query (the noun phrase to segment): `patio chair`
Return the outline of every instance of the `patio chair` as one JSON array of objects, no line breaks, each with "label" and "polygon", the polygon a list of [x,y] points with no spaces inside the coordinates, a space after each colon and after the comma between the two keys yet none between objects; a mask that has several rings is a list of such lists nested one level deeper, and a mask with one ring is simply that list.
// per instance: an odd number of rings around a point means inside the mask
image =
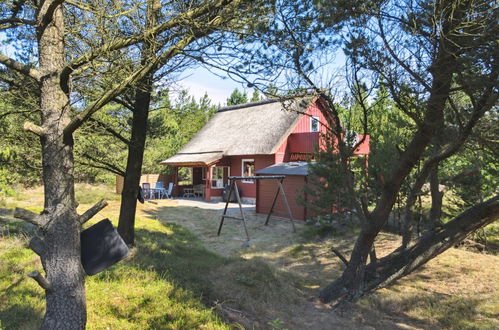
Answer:
[{"label": "patio chair", "polygon": [[204,198],[204,191],[205,185],[203,184],[198,184],[193,187],[194,194],[195,196]]},{"label": "patio chair", "polygon": [[168,194],[166,189],[164,188],[163,183],[164,182],[159,181],[157,182],[156,183],[154,193],[157,193],[159,199],[164,198],[168,198]]},{"label": "patio chair", "polygon": [[154,198],[153,191],[152,191],[150,183],[142,183],[142,190],[144,198],[145,199],[150,199]]},{"label": "patio chair", "polygon": [[168,188],[165,193],[166,194],[166,198],[172,199],[172,195],[174,184],[173,182],[169,182],[168,187]]}]

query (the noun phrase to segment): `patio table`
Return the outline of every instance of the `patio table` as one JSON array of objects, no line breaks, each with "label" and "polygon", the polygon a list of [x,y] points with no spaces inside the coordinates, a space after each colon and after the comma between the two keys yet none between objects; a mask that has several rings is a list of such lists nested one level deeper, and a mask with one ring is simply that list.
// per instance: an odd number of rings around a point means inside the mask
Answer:
[{"label": "patio table", "polygon": [[[161,193],[163,189],[164,188],[147,188],[146,192],[145,192],[148,198],[145,198],[151,200],[157,199],[160,199]],[[157,193],[157,198],[156,196]]]}]

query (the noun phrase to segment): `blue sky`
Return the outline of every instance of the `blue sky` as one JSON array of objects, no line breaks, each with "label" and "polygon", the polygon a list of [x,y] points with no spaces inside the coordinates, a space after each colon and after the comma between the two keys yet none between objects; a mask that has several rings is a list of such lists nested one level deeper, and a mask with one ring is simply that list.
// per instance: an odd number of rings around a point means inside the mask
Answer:
[{"label": "blue sky", "polygon": [[[244,90],[244,86],[228,78],[224,79],[214,74],[202,67],[189,69],[181,75],[185,78],[178,82],[179,87],[182,89],[187,89],[190,95],[192,95],[197,99],[201,98],[206,92],[212,101],[212,104],[217,105],[217,104],[224,105],[227,99],[236,87],[240,90]],[[0,32],[0,52],[11,57],[15,50],[10,46],[5,45],[4,41],[5,39],[5,34]],[[248,90],[248,95],[252,92]]]},{"label": "blue sky", "polygon": [[[224,105],[227,99],[236,87],[240,90],[244,90],[244,86],[228,78],[224,79],[214,74],[202,67],[198,67],[189,70],[183,74],[184,78],[177,84],[181,87],[188,90],[190,95],[192,95],[197,99],[201,98],[206,92],[214,105],[218,105],[216,104]],[[247,90],[248,95],[252,93],[252,90]]]}]

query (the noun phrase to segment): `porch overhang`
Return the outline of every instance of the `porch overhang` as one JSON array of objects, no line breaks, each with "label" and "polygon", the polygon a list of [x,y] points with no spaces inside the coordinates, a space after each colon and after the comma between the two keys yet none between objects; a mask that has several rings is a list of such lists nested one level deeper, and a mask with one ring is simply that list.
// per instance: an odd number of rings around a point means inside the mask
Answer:
[{"label": "porch overhang", "polygon": [[178,153],[171,157],[159,163],[163,165],[176,166],[184,166],[188,167],[199,166],[201,167],[208,166],[216,162],[222,158],[224,154],[222,151],[214,151],[210,152],[186,153]]}]

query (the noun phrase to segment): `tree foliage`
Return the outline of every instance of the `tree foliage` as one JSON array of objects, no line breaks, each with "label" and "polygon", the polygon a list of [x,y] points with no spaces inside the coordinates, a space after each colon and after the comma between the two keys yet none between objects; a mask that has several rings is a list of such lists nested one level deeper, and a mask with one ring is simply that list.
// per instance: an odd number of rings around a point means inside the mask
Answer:
[{"label": "tree foliage", "polygon": [[248,97],[246,93],[247,92],[242,91],[244,92],[239,91],[236,87],[227,100],[227,106],[235,105],[240,104],[248,103]]},{"label": "tree foliage", "polygon": [[[39,234],[30,242],[30,247],[40,256],[45,273],[33,272],[32,276],[46,292],[46,312],[41,327],[46,329],[63,328],[84,329],[86,321],[86,308],[83,270],[80,258],[80,233],[82,225],[106,205],[103,200],[80,216],[77,212],[74,187],[74,157],[75,133],[97,112],[138,83],[148,79],[151,73],[168,63],[173,68],[183,63],[182,57],[201,60],[199,53],[214,43],[208,36],[220,41],[235,30],[249,28],[248,11],[253,14],[266,7],[260,3],[240,0],[198,1],[190,2],[178,1],[166,3],[158,8],[160,12],[158,22],[151,25],[142,23],[149,3],[93,1],[83,3],[63,0],[40,1],[4,1],[0,3],[0,31],[8,37],[13,54],[0,54],[1,69],[9,74],[0,78],[5,83],[15,85],[10,77],[21,74],[29,82],[36,99],[35,105],[29,109],[37,114],[36,121],[24,123],[24,129],[38,136],[41,145],[42,175],[44,186],[44,211],[40,214],[18,209],[14,215],[39,227]],[[158,42],[156,50],[145,62],[136,49],[150,40]]]},{"label": "tree foliage", "polygon": [[[473,145],[474,136],[478,136],[485,119],[496,119],[498,74],[495,40],[498,31],[497,14],[492,1],[358,1],[279,1],[274,19],[267,29],[258,35],[260,41],[246,46],[241,62],[249,74],[270,74],[270,79],[255,78],[247,83],[263,88],[272,84],[282,89],[315,93],[323,98],[331,148],[337,155],[326,154],[317,167],[328,190],[325,196],[333,204],[334,184],[341,183],[341,191],[348,200],[347,206],[359,217],[362,228],[342,277],[323,289],[321,296],[323,300],[355,299],[372,290],[390,283],[414,270],[475,230],[499,217],[496,190],[483,185],[481,200],[474,198],[473,207],[467,210],[464,205],[443,224],[441,183],[449,178],[445,172],[446,163],[459,156],[466,158],[465,150]],[[403,245],[393,253],[380,259],[375,256],[374,241],[389,219],[396,202],[403,200]],[[363,135],[371,134],[373,150],[366,184],[359,184],[350,173],[355,167],[352,157],[358,144],[349,143],[347,136],[351,127]],[[430,222],[437,225],[429,228],[423,236],[415,238],[414,225],[417,220],[415,205],[426,182],[429,186],[431,205],[427,216]],[[341,51],[345,58],[343,73],[332,77],[331,59]],[[488,164],[495,156],[490,156],[485,167],[492,169]],[[343,103],[341,95],[347,95]],[[493,139],[487,138],[489,146]]]}]

